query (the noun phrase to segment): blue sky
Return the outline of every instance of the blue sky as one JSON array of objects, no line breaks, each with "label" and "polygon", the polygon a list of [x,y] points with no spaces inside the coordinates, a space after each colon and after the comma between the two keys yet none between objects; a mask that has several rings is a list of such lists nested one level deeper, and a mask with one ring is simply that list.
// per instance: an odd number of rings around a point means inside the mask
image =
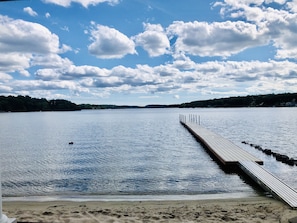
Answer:
[{"label": "blue sky", "polygon": [[129,105],[170,104],[223,97],[273,93],[297,92],[297,0],[220,0],[216,1],[202,0],[21,0],[0,2],[0,95],[27,95],[38,98],[56,99],[61,98],[80,103]]}]

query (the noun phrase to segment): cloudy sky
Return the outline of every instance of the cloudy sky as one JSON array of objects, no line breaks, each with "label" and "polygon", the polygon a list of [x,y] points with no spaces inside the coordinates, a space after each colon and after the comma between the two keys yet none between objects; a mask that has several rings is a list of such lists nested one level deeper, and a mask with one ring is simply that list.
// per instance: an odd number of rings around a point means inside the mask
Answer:
[{"label": "cloudy sky", "polygon": [[297,0],[170,0],[19,0],[19,1],[0,1],[0,95],[28,95],[32,97],[52,99],[62,98],[77,103],[112,104],[125,105],[169,104],[224,97],[272,93],[297,92]]}]

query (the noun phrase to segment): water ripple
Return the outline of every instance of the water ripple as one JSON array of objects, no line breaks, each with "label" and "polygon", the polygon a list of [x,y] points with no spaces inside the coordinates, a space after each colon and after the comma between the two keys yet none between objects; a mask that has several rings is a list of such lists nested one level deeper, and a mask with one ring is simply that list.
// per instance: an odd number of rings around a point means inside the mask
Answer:
[{"label": "water ripple", "polygon": [[[23,196],[81,194],[114,195],[121,194],[140,195],[232,193],[253,193],[254,189],[237,175],[224,173],[220,168],[209,156],[201,146],[178,121],[178,113],[200,113],[202,124],[238,144],[244,140],[282,151],[286,151],[291,156],[297,156],[295,136],[297,123],[296,109],[289,110],[265,109],[256,110],[252,109],[186,109],[182,110],[170,109],[142,109],[140,110],[108,110],[75,112],[25,113],[0,114],[0,138],[3,192],[4,196]],[[278,164],[253,149],[252,153],[264,160],[266,167],[282,177],[296,188],[296,169]],[[68,145],[70,141],[74,141],[73,145]],[[248,150],[251,148],[243,147]]]}]

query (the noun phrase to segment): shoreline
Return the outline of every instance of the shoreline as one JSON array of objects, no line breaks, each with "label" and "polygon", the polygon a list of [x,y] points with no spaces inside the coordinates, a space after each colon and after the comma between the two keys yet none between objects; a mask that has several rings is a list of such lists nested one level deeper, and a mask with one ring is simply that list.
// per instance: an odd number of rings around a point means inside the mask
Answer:
[{"label": "shoreline", "polygon": [[105,223],[120,222],[215,222],[229,221],[236,222],[252,222],[256,223],[263,222],[272,223],[276,222],[287,223],[291,219],[297,216],[297,211],[292,209],[287,205],[280,201],[264,196],[253,196],[255,197],[233,198],[214,198],[195,200],[196,199],[186,200],[169,200],[121,201],[117,200],[101,201],[88,200],[80,201],[68,200],[36,201],[28,201],[4,200],[3,205],[3,213],[11,218],[15,218],[20,222],[51,222],[55,223],[78,222],[84,223],[101,222]]},{"label": "shoreline", "polygon": [[113,202],[132,201],[130,202],[137,201],[179,201],[204,200],[227,199],[236,199],[263,196],[256,193],[217,193],[215,194],[195,194],[189,195],[191,194],[167,195],[151,195],[153,194],[147,195],[74,195],[76,194],[68,195],[60,195],[38,196],[28,196],[6,197],[2,197],[3,202],[38,202],[59,201],[82,202],[103,201],[110,202],[115,201]]}]

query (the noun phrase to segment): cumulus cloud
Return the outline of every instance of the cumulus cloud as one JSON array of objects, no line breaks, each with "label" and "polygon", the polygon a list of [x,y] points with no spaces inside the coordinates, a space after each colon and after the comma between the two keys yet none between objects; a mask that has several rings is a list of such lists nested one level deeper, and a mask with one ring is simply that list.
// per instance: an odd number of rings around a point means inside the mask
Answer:
[{"label": "cumulus cloud", "polygon": [[247,23],[241,21],[233,22],[230,21],[217,23],[219,22],[210,23],[194,21],[195,22],[186,22],[178,21],[170,25],[167,30],[169,35],[177,37],[175,45],[176,51],[198,56],[216,56],[227,57],[240,52],[250,47],[261,46],[259,45],[267,44],[267,39],[262,38],[261,34],[256,25]]},{"label": "cumulus cloud", "polygon": [[[53,91],[66,90],[77,93],[82,92],[104,96],[110,95],[113,92],[123,92],[147,94],[154,93],[178,95],[182,92],[198,92],[203,94],[224,95],[253,94],[269,92],[281,92],[284,88],[288,92],[296,90],[297,76],[297,66],[294,62],[286,61],[278,61],[272,60],[267,62],[255,61],[212,61],[200,63],[189,62],[189,58],[185,58],[185,62],[190,64],[191,69],[186,69],[178,63],[174,62],[156,66],[142,65],[137,65],[134,69],[120,65],[109,69],[92,66],[77,66],[70,63],[58,68],[48,68],[38,69],[35,74],[35,80],[16,81],[11,80],[11,76],[4,73],[0,76],[9,88],[5,88],[6,90],[17,91]],[[2,86],[0,82],[0,91]]]},{"label": "cumulus cloud", "polygon": [[26,7],[22,10],[31,16],[36,17],[34,16],[38,16],[38,13],[34,11],[31,7]]},{"label": "cumulus cloud", "polygon": [[0,54],[0,71],[5,72],[7,73],[26,69],[30,67],[30,61],[32,57],[30,54],[19,53],[15,52],[6,52],[8,53],[2,52]]},{"label": "cumulus cloud", "polygon": [[121,58],[128,54],[136,54],[134,42],[125,35],[117,30],[116,29],[101,25],[96,25],[92,31],[91,29],[91,38],[92,42],[89,46],[88,48],[89,52],[99,58],[104,59],[108,59]]},{"label": "cumulus cloud", "polygon": [[288,91],[294,91],[295,87],[293,83],[297,83],[297,65],[289,61],[271,61],[267,62],[255,61],[212,61],[192,64],[191,70],[179,69],[174,63],[152,67],[147,65],[138,65],[134,68],[125,67],[120,65],[110,69],[104,69],[92,66],[78,66],[72,65],[66,68],[54,69],[41,69],[36,72],[36,76],[40,81],[44,81],[49,83],[51,87],[55,86],[51,82],[57,83],[60,81],[71,81],[75,82],[75,89],[87,92],[87,91],[94,92],[101,88],[101,93],[106,92],[105,96],[112,91],[123,92],[127,91],[136,93],[169,93],[173,95],[179,95],[178,92],[202,92],[208,94],[234,94],[252,94],[269,92],[273,85],[275,92],[285,89]]},{"label": "cumulus cloud", "polygon": [[[244,23],[255,27],[258,33],[257,40],[261,39],[261,43],[265,39],[270,42],[275,46],[276,50],[276,58],[281,59],[292,58],[297,59],[297,47],[296,43],[297,27],[296,0],[288,2],[284,0],[257,0],[243,0],[239,1],[231,0],[224,0],[226,1],[214,4],[221,7],[222,7],[221,12],[223,16],[229,16],[235,19],[241,19],[243,18],[247,21]],[[278,3],[280,7],[273,8],[273,7],[262,5],[264,4],[274,3]]]},{"label": "cumulus cloud", "polygon": [[13,79],[12,76],[5,73],[0,72],[0,85],[1,87],[1,82],[5,82],[9,80]]},{"label": "cumulus cloud", "polygon": [[82,88],[76,83],[72,81],[66,81],[68,80],[60,81],[50,81],[32,80],[16,80],[12,82],[11,86],[13,89],[17,89],[17,92],[22,92],[27,91],[32,92],[36,91],[63,90],[68,90],[80,92],[84,92],[84,89]]},{"label": "cumulus cloud", "polygon": [[66,64],[71,64],[71,61],[62,58],[57,54],[62,52],[61,51],[65,52],[70,49],[65,45],[60,46],[60,44],[58,36],[52,33],[45,27],[39,24],[17,19],[15,20],[5,16],[0,15],[0,72],[7,73],[7,74],[16,72],[23,76],[27,77],[31,76],[28,70],[31,66],[43,66],[48,67],[63,66]]},{"label": "cumulus cloud", "polygon": [[96,5],[102,3],[107,3],[111,5],[115,5],[119,3],[121,1],[119,0],[43,0],[43,2],[48,3],[50,3],[58,5],[65,7],[69,7],[72,3],[77,3],[82,5],[86,8],[91,5]]},{"label": "cumulus cloud", "polygon": [[56,54],[48,54],[44,55],[36,55],[32,58],[31,63],[32,66],[41,66],[49,68],[56,68],[67,67],[72,65],[72,61],[71,61],[67,58],[63,58],[60,56]]},{"label": "cumulus cloud", "polygon": [[37,70],[35,74],[38,79],[45,80],[72,80],[85,78],[90,77],[103,77],[108,76],[108,70],[99,68],[94,66],[90,66],[86,65],[82,66],[76,66],[72,64],[64,64],[64,66],[60,68],[53,68],[55,69],[50,68],[42,69]]},{"label": "cumulus cloud", "polygon": [[55,53],[59,52],[59,40],[58,36],[52,33],[45,27],[37,23],[33,23],[22,20],[16,20],[0,15],[0,52],[7,52],[32,53]]},{"label": "cumulus cloud", "polygon": [[134,37],[134,39],[137,45],[141,46],[148,52],[150,57],[154,57],[162,55],[168,52],[170,45],[170,43],[164,30],[160,24],[144,24],[145,32],[141,33]]}]

